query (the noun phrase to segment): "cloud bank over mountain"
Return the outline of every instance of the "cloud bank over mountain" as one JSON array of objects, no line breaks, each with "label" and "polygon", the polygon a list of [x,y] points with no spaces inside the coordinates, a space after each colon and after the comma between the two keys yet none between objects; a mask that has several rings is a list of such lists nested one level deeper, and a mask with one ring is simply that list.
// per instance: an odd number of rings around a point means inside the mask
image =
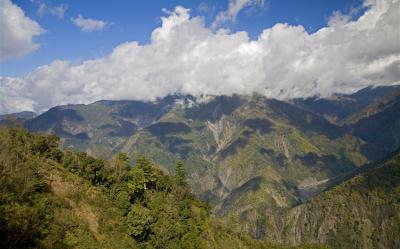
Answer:
[{"label": "cloud bank over mountain", "polygon": [[251,40],[246,32],[230,32],[224,29],[215,31],[205,25],[202,17],[192,17],[189,10],[179,6],[162,18],[162,25],[152,32],[150,44],[141,45],[134,41],[119,45],[108,56],[75,64],[65,61],[57,61],[41,67],[21,78],[0,78],[0,113],[5,113],[26,110],[41,111],[55,105],[70,103],[87,103],[102,99],[123,99],[150,100],[177,92],[191,95],[210,94],[250,94],[255,92],[276,98],[304,97],[317,95],[326,96],[336,92],[351,92],[369,85],[379,85],[400,82],[400,26],[398,20],[399,0],[378,1],[368,0],[364,4],[368,9],[356,20],[345,14],[334,12],[327,26],[310,35],[303,27],[279,23],[263,31],[256,40]]}]

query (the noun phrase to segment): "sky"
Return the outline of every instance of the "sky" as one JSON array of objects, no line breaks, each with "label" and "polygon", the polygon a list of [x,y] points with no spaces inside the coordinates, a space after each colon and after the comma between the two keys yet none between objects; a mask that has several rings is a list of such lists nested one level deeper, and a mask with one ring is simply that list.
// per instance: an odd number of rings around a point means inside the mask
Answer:
[{"label": "sky", "polygon": [[371,85],[395,84],[400,82],[400,0],[303,0],[286,0],[166,1],[127,1],[123,0],[107,1],[27,0],[0,0],[0,114],[27,110],[41,112],[55,105],[74,103],[89,103],[102,99],[122,99],[151,100],[175,93],[190,94],[196,96],[204,94],[249,94],[257,92],[269,97],[282,99],[297,97],[324,96],[339,92],[346,93]]}]

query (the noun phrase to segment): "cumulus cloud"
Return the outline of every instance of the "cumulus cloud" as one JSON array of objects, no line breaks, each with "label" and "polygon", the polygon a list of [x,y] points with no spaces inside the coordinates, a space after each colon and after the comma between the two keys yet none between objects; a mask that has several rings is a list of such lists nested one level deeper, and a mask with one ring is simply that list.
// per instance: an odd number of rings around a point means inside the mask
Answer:
[{"label": "cumulus cloud", "polygon": [[80,28],[82,32],[89,32],[96,31],[104,29],[107,25],[108,23],[104,21],[87,18],[85,18],[81,15],[79,15],[76,17],[71,19],[74,24],[75,25]]},{"label": "cumulus cloud", "polygon": [[[0,113],[27,110],[41,111],[55,105],[71,103],[88,103],[101,99],[123,99],[150,100],[177,92],[197,96],[203,94],[249,94],[257,92],[266,96],[280,99],[298,97],[317,96],[327,96],[333,93],[343,93],[352,92],[366,86],[393,83],[400,83],[400,32],[397,12],[400,7],[400,1],[392,1],[369,1],[365,3],[368,8],[362,16],[354,20],[334,14],[328,26],[310,34],[303,27],[280,23],[263,31],[256,40],[251,40],[246,32],[230,33],[223,29],[215,31],[205,25],[202,17],[191,17],[188,9],[179,7],[162,18],[162,24],[152,32],[150,44],[141,45],[136,42],[127,42],[116,47],[108,56],[75,64],[65,61],[57,61],[39,68],[21,79],[9,78],[0,80]],[[7,100],[18,100],[18,105],[5,105]]]},{"label": "cumulus cloud", "polygon": [[7,59],[19,57],[29,53],[39,48],[39,44],[35,43],[33,39],[43,33],[44,31],[39,25],[38,23],[26,16],[21,8],[14,4],[9,0],[0,0],[0,22],[1,26],[0,31],[0,61],[3,61]]},{"label": "cumulus cloud", "polygon": [[264,7],[265,3],[265,0],[230,0],[229,3],[228,9],[225,11],[218,13],[213,23],[212,22],[212,26],[214,29],[220,26],[220,25],[229,21],[231,21],[235,22],[236,18],[240,11],[246,7],[253,6]]}]

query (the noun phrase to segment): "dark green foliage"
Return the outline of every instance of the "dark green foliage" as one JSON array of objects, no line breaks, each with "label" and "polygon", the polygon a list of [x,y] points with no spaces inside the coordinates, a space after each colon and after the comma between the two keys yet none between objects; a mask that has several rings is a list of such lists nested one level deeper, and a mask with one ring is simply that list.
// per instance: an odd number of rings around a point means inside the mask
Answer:
[{"label": "dark green foliage", "polygon": [[146,128],[149,132],[156,136],[157,136],[161,137],[171,133],[187,133],[191,131],[190,127],[183,123],[175,123],[165,122],[161,122],[150,126]]},{"label": "dark green foliage", "polygon": [[244,125],[255,131],[259,131],[260,133],[265,134],[271,131],[271,126],[272,126],[271,122],[266,119],[261,119],[258,118],[254,119],[249,119],[245,120]]},{"label": "dark green foliage", "polygon": [[175,171],[175,177],[177,184],[181,186],[185,186],[187,185],[186,181],[187,175],[186,170],[184,166],[182,161],[177,161]]},{"label": "dark green foliage", "polygon": [[149,209],[139,204],[135,204],[131,206],[129,213],[128,213],[126,218],[126,222],[128,229],[128,233],[134,238],[138,241],[142,242],[149,238],[150,232],[151,232],[150,225],[154,222]]},{"label": "dark green foliage", "polygon": [[107,184],[107,178],[106,176],[104,162],[101,160],[96,159],[82,152],[66,152],[64,156],[63,162],[63,166],[69,170],[70,172],[75,173],[81,176],[87,180],[94,184]]},{"label": "dark green foliage", "polygon": [[[192,248],[182,246],[181,241],[185,240],[185,246],[196,246],[196,240],[186,241],[186,238],[195,236],[198,240],[203,232],[203,227],[208,216],[208,209],[191,194],[186,186],[185,179],[186,175],[182,163],[177,163],[177,173],[176,177],[172,179],[164,175],[161,171],[156,169],[150,161],[144,157],[140,157],[129,172],[126,182],[127,190],[130,191],[130,199],[131,205],[126,216],[126,223],[130,235],[145,248]],[[188,235],[189,231],[192,235]]]},{"label": "dark green foliage", "polygon": [[[43,163],[41,158],[51,158],[59,160],[60,152],[57,148],[57,139],[51,136],[47,137],[29,134],[21,129],[13,129],[6,131],[0,130],[0,213],[0,248],[33,248],[39,246],[42,248],[65,248],[62,241],[64,235],[60,226],[52,223],[54,216],[54,208],[63,204],[50,193],[49,187],[40,176],[39,171],[39,164]],[[50,242],[45,239],[50,236],[53,238]]]},{"label": "dark green foliage", "polygon": [[110,171],[112,181],[118,183],[119,183],[124,180],[127,176],[126,177],[126,172],[127,172],[130,166],[129,158],[126,153],[120,153],[115,156],[113,161],[111,165],[111,173]]},{"label": "dark green foliage", "polygon": [[143,177],[144,185],[143,185],[145,190],[148,188],[154,188],[156,187],[156,183],[157,177],[156,179],[156,174],[153,169],[153,165],[151,161],[149,161],[146,157],[142,156],[136,161],[135,167],[139,168],[138,169],[138,172],[143,172]]}]

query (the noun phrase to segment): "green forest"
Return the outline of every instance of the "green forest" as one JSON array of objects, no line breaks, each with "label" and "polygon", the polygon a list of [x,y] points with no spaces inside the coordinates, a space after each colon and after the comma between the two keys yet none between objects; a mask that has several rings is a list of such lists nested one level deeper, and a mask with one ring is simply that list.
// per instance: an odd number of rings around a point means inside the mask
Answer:
[{"label": "green forest", "polygon": [[329,248],[323,245],[307,245],[296,247],[288,247],[263,241],[256,241],[245,235],[237,233],[210,215],[210,208],[208,204],[198,200],[191,192],[186,181],[186,168],[182,162],[177,161],[174,175],[166,175],[162,169],[144,156],[133,159],[122,153],[116,155],[108,160],[96,159],[82,152],[64,151],[59,150],[59,139],[55,136],[30,133],[21,128],[0,128],[0,226],[0,248],[170,248],[310,248]]}]

